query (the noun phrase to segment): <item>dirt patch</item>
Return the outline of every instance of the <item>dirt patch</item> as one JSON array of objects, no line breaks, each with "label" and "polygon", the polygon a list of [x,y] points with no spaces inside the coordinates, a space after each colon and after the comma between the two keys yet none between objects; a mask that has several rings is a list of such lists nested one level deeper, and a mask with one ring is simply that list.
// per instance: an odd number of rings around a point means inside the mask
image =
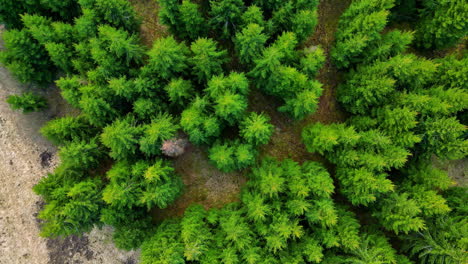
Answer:
[{"label": "dirt patch", "polygon": [[158,2],[154,0],[129,0],[139,15],[141,20],[140,32],[140,36],[144,45],[151,48],[153,43],[155,39],[169,35],[168,34],[166,26],[162,25],[159,21],[158,13],[160,8]]},{"label": "dirt patch", "polygon": [[233,202],[238,200],[238,195],[242,186],[247,181],[242,172],[230,173],[222,173],[210,163],[205,149],[189,144],[185,153],[173,161],[177,174],[181,175],[184,183],[184,193],[172,205],[165,209],[154,209],[152,212],[154,219],[158,222],[166,218],[174,217],[183,215],[186,208],[192,204],[202,204],[206,209],[211,208],[218,208],[228,203]]}]

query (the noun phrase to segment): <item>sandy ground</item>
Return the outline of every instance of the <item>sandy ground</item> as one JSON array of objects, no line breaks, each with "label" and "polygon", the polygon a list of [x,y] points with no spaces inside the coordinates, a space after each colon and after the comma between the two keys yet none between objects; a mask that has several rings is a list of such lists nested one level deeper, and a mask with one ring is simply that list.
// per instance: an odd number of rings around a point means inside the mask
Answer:
[{"label": "sandy ground", "polygon": [[[5,68],[0,67],[0,226],[0,264],[42,264],[49,263],[53,264],[104,263],[114,264],[123,263],[128,264],[137,263],[139,252],[129,252],[117,250],[111,242],[112,231],[109,227],[102,230],[93,230],[90,234],[80,237],[71,237],[64,240],[58,239],[47,239],[39,237],[39,222],[36,217],[38,211],[43,203],[39,197],[33,193],[32,188],[39,180],[56,167],[58,160],[55,147],[39,134],[39,130],[49,119],[69,113],[69,108],[61,98],[56,88],[52,87],[43,92],[36,88],[18,84]],[[50,102],[54,102],[48,110],[42,112],[27,114],[11,110],[5,101],[8,95],[19,94],[31,88],[46,97]]]}]

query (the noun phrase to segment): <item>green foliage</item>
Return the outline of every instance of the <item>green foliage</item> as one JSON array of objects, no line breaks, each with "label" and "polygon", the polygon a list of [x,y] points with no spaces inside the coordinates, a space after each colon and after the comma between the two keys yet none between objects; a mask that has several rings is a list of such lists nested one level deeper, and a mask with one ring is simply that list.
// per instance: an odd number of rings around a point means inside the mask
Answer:
[{"label": "green foliage", "polygon": [[[331,256],[325,259],[325,263],[348,263],[352,264],[369,263],[405,263],[405,262],[397,262],[396,261],[400,257],[396,255],[396,251],[392,248],[390,244],[384,236],[384,235],[378,232],[371,232],[369,233],[364,233],[361,238],[361,240],[358,247],[348,250],[346,256]],[[406,262],[407,264],[412,262]]]},{"label": "green foliage", "polygon": [[320,46],[316,46],[304,49],[305,57],[302,57],[300,61],[301,66],[301,70],[309,76],[309,78],[314,78],[317,74],[321,67],[324,65],[326,58],[324,51]]},{"label": "green foliage", "polygon": [[177,43],[173,37],[168,37],[166,38],[162,38],[155,40],[152,49],[148,52],[149,58],[148,63],[143,67],[142,72],[148,76],[155,75],[167,80],[172,78],[176,78],[180,74],[185,72],[188,68],[188,59],[189,51],[185,44],[181,43]]},{"label": "green foliage", "polygon": [[216,166],[220,170],[224,172],[230,172],[234,170],[240,170],[245,168],[254,164],[256,155],[256,151],[254,149],[252,145],[239,143],[241,142],[233,141],[235,142],[226,142],[222,143],[218,142],[213,145],[209,150],[209,158]]},{"label": "green foliage", "polygon": [[468,255],[466,252],[466,242],[464,242],[464,237],[465,239],[467,234],[466,225],[466,221],[458,223],[454,222],[449,219],[439,219],[436,224],[432,225],[425,231],[414,235],[408,243],[410,250],[410,254],[417,257],[421,263],[445,263],[450,264],[463,263],[468,260]]},{"label": "green foliage", "polygon": [[98,27],[98,37],[96,38],[90,39],[90,53],[92,58],[99,66],[92,71],[88,72],[88,78],[94,81],[103,83],[109,80],[113,77],[117,77],[125,72],[130,67],[135,67],[141,64],[143,56],[143,47],[138,43],[138,39],[136,35],[131,35],[129,32],[106,25],[102,25]]},{"label": "green foliage", "polygon": [[215,100],[214,111],[217,116],[231,124],[241,119],[245,112],[247,108],[247,101],[245,97],[239,94],[234,93],[227,91],[225,94],[221,95]]},{"label": "green foliage", "polygon": [[[202,206],[195,205],[188,208],[180,222],[165,220],[154,236],[143,245],[142,263],[183,263],[187,262],[204,263],[319,263],[325,258],[325,245],[330,241],[335,241],[332,246],[342,245],[359,253],[357,248],[360,243],[358,222],[351,213],[342,207],[335,207],[330,197],[333,192],[333,181],[326,169],[317,163],[307,162],[302,166],[290,160],[279,162],[273,159],[267,158],[257,167],[253,169],[246,187],[241,195],[241,202],[229,205],[220,210],[216,209],[205,211]],[[385,255],[380,248],[372,247],[376,255]],[[382,247],[394,253],[386,242]],[[369,250],[364,243],[362,249]],[[166,247],[160,247],[163,242]]]},{"label": "green foliage", "polygon": [[59,149],[59,156],[61,161],[61,165],[62,169],[72,171],[85,172],[86,170],[93,169],[97,168],[103,155],[102,149],[97,143],[95,139],[93,139],[89,142],[76,140],[67,144]]},{"label": "green foliage", "polygon": [[236,48],[241,62],[247,65],[251,65],[256,59],[258,59],[262,52],[266,43],[268,36],[262,33],[264,28],[257,24],[249,24],[239,33],[236,34]]},{"label": "green foliage", "polygon": [[167,86],[163,87],[166,92],[171,103],[176,105],[178,106],[182,106],[186,105],[193,96],[194,92],[193,84],[189,81],[180,78],[176,79],[172,79]]},{"label": "green foliage", "polygon": [[240,126],[240,133],[243,138],[249,143],[255,145],[264,144],[268,143],[269,140],[273,133],[274,126],[269,123],[270,118],[264,114],[259,114],[252,112],[249,116],[245,117]]},{"label": "green foliage", "polygon": [[423,124],[424,131],[425,133],[421,144],[426,153],[432,153],[443,158],[453,159],[462,158],[467,155],[468,147],[468,141],[462,137],[466,132],[466,126],[462,124],[454,117],[450,118],[430,119]]},{"label": "green foliage", "polygon": [[407,193],[394,193],[389,197],[382,202],[381,203],[382,208],[378,213],[374,213],[374,216],[378,218],[382,223],[385,228],[392,230],[397,234],[402,232],[407,234],[411,231],[418,231],[422,230],[426,228],[423,220],[417,215],[421,213],[421,209],[418,204],[415,200],[409,198]]},{"label": "green foliage", "polygon": [[101,98],[97,98],[96,96],[83,96],[79,103],[79,105],[83,113],[86,117],[90,124],[99,127],[103,127],[107,124],[111,122],[116,118],[117,118],[119,114],[115,108],[111,104],[105,100]]},{"label": "green foliage", "polygon": [[379,42],[381,37],[380,33],[382,32],[387,23],[387,18],[389,14],[388,10],[394,6],[394,0],[381,0],[377,1],[371,0],[361,0],[357,1],[353,1],[349,8],[341,15],[336,36],[336,45],[332,51],[331,55],[338,68],[347,68],[354,64],[359,63],[362,59],[368,55],[368,50],[372,50],[372,46]]},{"label": "green foliage", "polygon": [[92,127],[88,120],[81,115],[76,117],[68,116],[59,118],[49,121],[46,125],[42,127],[40,131],[42,135],[52,142],[57,145],[62,145],[75,140],[85,140],[89,139],[96,133],[96,129]]},{"label": "green foliage", "polygon": [[210,80],[212,76],[222,74],[222,65],[226,60],[227,51],[224,50],[218,51],[216,44],[213,40],[206,38],[200,38],[192,43],[190,48],[193,54],[189,61],[192,67],[194,73],[197,77],[199,82]]},{"label": "green foliage", "polygon": [[137,30],[139,23],[136,18],[137,16],[135,11],[129,2],[125,0],[114,0],[110,1],[104,0],[79,0],[80,5],[84,9],[92,10],[97,20],[97,23],[102,24],[108,24],[114,27],[122,29],[129,32],[133,32]]},{"label": "green foliage", "polygon": [[197,97],[192,103],[189,107],[182,112],[181,117],[180,124],[183,130],[189,135],[190,141],[196,144],[209,143],[213,141],[220,134],[221,126],[219,119],[213,114],[208,112],[208,102],[207,98],[201,98]]},{"label": "green foliage", "polygon": [[444,48],[452,46],[454,44],[460,39],[466,36],[468,32],[468,24],[465,15],[468,11],[468,5],[465,1],[427,0],[426,1],[422,1],[423,7],[420,11],[420,20],[417,26],[417,32],[416,34],[417,44],[425,48]]},{"label": "green foliage", "polygon": [[125,225],[117,226],[113,235],[113,241],[116,247],[122,249],[126,250],[130,250],[139,248],[144,241],[149,237],[149,235],[154,229],[151,223],[151,218],[147,218],[141,220],[135,221]]},{"label": "green foliage", "polygon": [[[90,231],[95,224],[99,224],[99,216],[102,205],[101,194],[102,183],[96,179],[86,179],[77,183],[68,183],[64,185],[57,185],[49,195],[45,195],[42,191],[45,187],[44,185],[50,184],[50,180],[43,180],[34,187],[35,192],[42,195],[46,198],[47,203],[44,209],[40,212],[38,217],[46,222],[42,227],[41,236],[48,237],[66,236]],[[48,178],[55,178],[52,181],[65,183],[57,175],[49,175]]]},{"label": "green foliage", "polygon": [[175,174],[173,167],[170,166],[169,163],[162,160],[158,160],[154,162],[141,160],[133,164],[126,161],[121,161],[117,163],[108,171],[106,175],[110,182],[103,191],[103,200],[112,207],[119,209],[130,209],[134,207],[145,207],[149,210],[156,205],[159,208],[165,208],[178,197],[181,191],[182,183],[180,177]]},{"label": "green foliage", "polygon": [[315,27],[318,23],[318,15],[316,10],[312,11],[313,10],[301,10],[294,14],[292,18],[291,17],[292,22],[292,26],[291,31],[295,33],[299,42],[303,42],[309,37],[311,36],[314,31]]},{"label": "green foliage", "polygon": [[27,92],[20,95],[9,95],[6,101],[10,106],[13,110],[22,110],[23,113],[27,113],[40,111],[44,109],[48,106],[47,101],[44,97],[35,94],[31,92]]},{"label": "green foliage", "polygon": [[184,255],[184,246],[181,240],[180,233],[180,224],[178,220],[169,220],[163,222],[157,229],[154,235],[150,239],[145,241],[142,245],[141,264],[153,264],[155,263],[160,264],[166,263],[177,264],[185,264]]},{"label": "green foliage", "polygon": [[194,40],[198,38],[206,35],[207,29],[207,22],[201,13],[199,9],[199,5],[190,1],[192,0],[183,0],[181,5],[179,7],[181,27],[183,24],[185,27],[184,33],[178,35],[178,36],[187,38],[191,40]]},{"label": "green foliage", "polygon": [[60,89],[62,97],[70,104],[74,107],[78,108],[81,105],[79,105],[81,98],[82,94],[80,90],[80,88],[83,84],[81,78],[75,75],[71,77],[63,77],[56,81],[56,84]]},{"label": "green foliage", "polygon": [[236,29],[241,23],[242,12],[245,7],[242,0],[210,0],[210,14],[211,18],[209,22],[215,30],[222,34],[222,37],[226,39],[233,35]]},{"label": "green foliage", "polygon": [[143,127],[144,131],[140,139],[140,150],[145,154],[149,156],[152,155],[157,155],[161,153],[161,147],[164,141],[175,137],[176,133],[178,129],[178,126],[174,124],[174,121],[172,117],[168,115],[161,115],[153,119],[151,123]]},{"label": "green foliage", "polygon": [[8,0],[2,0],[0,3],[0,21],[5,23],[10,28],[20,28],[22,25],[20,16],[26,13],[34,13],[43,15],[47,15],[54,18],[54,19],[70,21],[81,12],[80,8],[78,5],[78,1],[74,0],[33,0],[17,2],[12,2]]},{"label": "green foliage", "polygon": [[308,83],[309,87],[307,87],[302,91],[295,95],[295,97],[285,99],[285,105],[281,106],[278,110],[282,112],[287,112],[291,114],[295,119],[302,119],[311,114],[316,112],[317,108],[318,108],[319,98],[322,92],[322,84],[317,81]]},{"label": "green foliage", "polygon": [[34,82],[43,85],[51,82],[54,76],[55,69],[47,54],[46,50],[34,39],[29,31],[24,29],[22,30],[10,30],[3,33],[2,36],[6,50],[0,53],[0,62],[6,66],[21,83]]},{"label": "green foliage", "polygon": [[135,126],[135,122],[133,118],[127,116],[127,118],[114,121],[111,125],[105,127],[100,137],[101,141],[104,145],[110,149],[109,155],[113,158],[117,160],[124,159],[136,153],[138,146],[139,139],[142,133],[142,128]]}]

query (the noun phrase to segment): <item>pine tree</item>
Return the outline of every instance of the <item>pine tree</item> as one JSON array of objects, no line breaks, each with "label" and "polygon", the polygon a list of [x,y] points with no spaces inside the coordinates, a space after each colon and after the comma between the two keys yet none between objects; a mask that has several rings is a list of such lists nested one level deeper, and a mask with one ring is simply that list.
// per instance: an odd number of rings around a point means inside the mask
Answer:
[{"label": "pine tree", "polygon": [[82,85],[83,80],[78,76],[74,75],[70,77],[63,77],[56,81],[56,85],[60,88],[61,94],[64,99],[73,106],[77,108],[79,107],[79,103],[81,99],[82,94],[80,90],[80,88],[83,84]]},{"label": "pine tree", "polygon": [[266,42],[268,38],[268,36],[262,33],[263,28],[257,24],[250,24],[242,29],[242,31],[236,34],[236,40],[235,40],[237,52],[239,54],[239,58],[241,62],[247,65],[252,65],[255,60],[259,58],[264,48]]},{"label": "pine tree", "polygon": [[321,83],[314,81],[315,82],[309,83],[309,87],[298,93],[295,97],[285,99],[285,105],[281,106],[278,110],[282,112],[287,112],[291,114],[295,119],[302,119],[309,115],[313,113],[317,110],[320,96],[322,92]]},{"label": "pine tree", "polygon": [[133,118],[129,117],[115,121],[110,125],[105,127],[100,137],[103,144],[110,149],[109,155],[116,160],[128,158],[131,155],[135,154],[138,147],[138,141],[140,137],[142,131],[141,127],[135,126],[135,122]]},{"label": "pine tree", "polygon": [[149,156],[161,154],[161,148],[164,141],[175,137],[178,127],[174,122],[173,118],[168,115],[161,115],[153,119],[151,123],[143,127],[144,131],[140,139],[140,150],[145,154]]},{"label": "pine tree", "polygon": [[181,117],[180,124],[183,130],[189,135],[190,141],[196,144],[211,143],[214,139],[218,137],[221,131],[221,123],[219,119],[215,116],[207,112],[208,102],[207,98],[201,98],[197,97],[188,108],[181,113]]},{"label": "pine tree", "polygon": [[[99,212],[102,207],[101,194],[102,183],[98,180],[94,179],[87,179],[78,183],[72,183],[56,187],[52,196],[47,200],[48,204],[45,207],[39,214],[39,218],[45,221],[41,231],[41,236],[48,237],[68,236],[74,234],[78,234],[90,231],[94,225],[99,225]],[[43,185],[47,181],[41,181],[34,189],[38,194],[42,194]],[[50,174],[49,177],[55,177]]]},{"label": "pine tree", "polygon": [[186,35],[187,39],[194,40],[205,36],[207,31],[207,22],[199,10],[199,5],[190,1],[192,0],[183,0],[181,5],[178,8],[180,15],[180,19],[181,23],[185,26],[185,34],[178,34],[181,37]]},{"label": "pine tree", "polygon": [[450,118],[441,118],[437,119],[433,118],[427,119],[422,125],[424,133],[420,146],[424,152],[425,155],[434,154],[442,158],[453,159],[464,158],[467,154],[467,140],[463,138],[463,135],[466,131],[466,126],[460,123],[454,116]]},{"label": "pine tree", "polygon": [[115,0],[111,1],[103,0],[87,0],[83,1],[79,1],[80,5],[84,9],[92,10],[95,14],[99,24],[108,24],[114,27],[122,29],[132,33],[137,31],[139,25],[139,21],[137,20],[137,16],[135,11],[129,2],[124,0]]},{"label": "pine tree", "polygon": [[453,1],[439,0],[428,0],[426,1],[422,1],[423,7],[420,13],[421,18],[417,26],[417,30],[416,37],[418,45],[427,48],[443,48],[451,46],[456,43],[460,39],[465,37],[468,31],[468,23],[466,22],[465,15],[468,11],[468,7],[464,1],[457,0]]},{"label": "pine tree", "polygon": [[300,70],[307,74],[309,78],[315,78],[318,72],[323,65],[324,65],[326,58],[324,51],[320,46],[315,46],[308,48],[304,49],[305,56],[301,58],[300,63],[301,67]]},{"label": "pine tree", "polygon": [[216,115],[227,122],[232,125],[236,122],[242,118],[247,108],[247,99],[241,95],[233,93],[228,91],[224,94],[218,97],[215,101],[214,109]]},{"label": "pine tree", "polygon": [[50,60],[46,50],[38,43],[26,29],[20,30],[10,30],[3,33],[3,39],[6,50],[0,53],[0,62],[6,66],[21,83],[34,82],[41,85],[45,85],[51,82],[55,75],[55,69],[54,65]]},{"label": "pine tree", "polygon": [[194,89],[191,82],[180,78],[176,79],[172,79],[169,84],[164,87],[164,89],[166,92],[171,103],[176,105],[179,106],[183,106],[187,104],[192,97],[194,93]]},{"label": "pine tree", "polygon": [[158,39],[154,43],[152,49],[148,52],[149,58],[147,65],[144,66],[142,70],[143,74],[150,76],[155,75],[167,80],[178,77],[178,75],[184,73],[188,68],[188,59],[189,51],[184,43],[177,43],[173,37],[167,37]]},{"label": "pine tree", "polygon": [[218,1],[210,0],[210,6],[211,10],[210,11],[211,20],[209,22],[218,32],[222,34],[222,37],[226,39],[233,35],[237,27],[241,25],[241,18],[245,7],[242,0],[216,0]]},{"label": "pine tree", "polygon": [[248,116],[241,122],[240,129],[240,134],[248,143],[256,145],[264,144],[268,143],[270,138],[273,133],[273,126],[269,122],[270,118],[264,114],[258,114],[253,112]]},{"label": "pine tree", "polygon": [[31,92],[27,92],[18,96],[18,95],[9,95],[6,101],[10,106],[13,110],[17,110],[21,109],[23,113],[27,113],[40,111],[44,109],[48,106],[47,101],[44,97],[35,94]]},{"label": "pine tree", "polygon": [[96,129],[92,127],[88,120],[84,116],[80,115],[75,117],[68,116],[51,120],[46,125],[42,127],[40,131],[42,135],[52,142],[57,145],[61,145],[65,144],[74,140],[88,140],[96,133]]},{"label": "pine tree", "polygon": [[396,234],[403,233],[407,234],[412,231],[417,231],[424,230],[426,227],[424,221],[420,216],[421,210],[416,200],[409,198],[408,193],[393,193],[384,200],[380,202],[381,208],[373,214],[376,217],[381,221],[383,227],[396,233]]},{"label": "pine tree", "polygon": [[192,43],[190,47],[193,55],[190,59],[190,63],[194,72],[197,77],[199,82],[210,80],[212,76],[222,74],[222,65],[226,60],[227,51],[225,50],[218,51],[216,44],[213,40],[206,38],[200,38]]},{"label": "pine tree", "polygon": [[313,11],[309,9],[299,10],[292,18],[292,32],[294,32],[297,37],[299,43],[301,43],[309,37],[311,37],[316,25],[318,24],[318,15],[316,10]]},{"label": "pine tree", "polygon": [[92,140],[88,142],[84,141],[74,141],[60,148],[59,152],[59,156],[61,161],[61,167],[64,167],[65,170],[84,171],[91,169],[97,168],[103,155],[101,147],[97,145],[96,139],[92,139]]},{"label": "pine tree", "polygon": [[380,1],[366,0],[354,1],[346,11],[341,15],[336,36],[336,44],[332,51],[331,55],[338,68],[347,68],[354,64],[358,63],[363,60],[369,47],[380,40],[381,36],[380,34],[386,25],[389,12],[388,10],[394,6],[394,0],[384,0]]}]

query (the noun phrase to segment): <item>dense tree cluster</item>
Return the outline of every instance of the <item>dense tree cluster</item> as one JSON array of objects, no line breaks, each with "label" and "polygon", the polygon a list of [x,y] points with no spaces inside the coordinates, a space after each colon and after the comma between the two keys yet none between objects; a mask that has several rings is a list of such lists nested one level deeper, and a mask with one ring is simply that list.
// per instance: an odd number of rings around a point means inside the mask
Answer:
[{"label": "dense tree cluster", "polygon": [[418,47],[426,49],[441,49],[450,47],[457,43],[460,39],[466,38],[468,31],[468,24],[466,21],[466,14],[468,11],[468,5],[465,1],[429,0],[406,0],[408,1],[396,0],[394,19],[398,21],[414,23],[416,32],[416,39],[415,43]]},{"label": "dense tree cluster", "polygon": [[156,234],[142,245],[142,263],[282,263],[370,263],[377,260],[383,263],[397,263],[396,259],[404,261],[406,258],[397,254],[383,234],[372,230],[362,230],[354,214],[346,207],[336,204],[331,197],[334,192],[333,180],[324,167],[317,163],[307,162],[301,165],[290,160],[278,161],[267,157],[259,166],[254,168],[241,195],[241,202],[232,204],[221,209],[214,209],[207,211],[198,205],[188,208],[181,220],[168,220],[158,227]]},{"label": "dense tree cluster", "polygon": [[[31,82],[46,86],[60,75],[56,83],[65,99],[74,107],[80,110],[80,115],[62,117],[51,121],[41,129],[42,135],[60,146],[61,165],[35,187],[35,191],[44,197],[47,204],[40,217],[45,220],[43,236],[61,236],[86,232],[95,225],[107,224],[116,227],[115,242],[120,247],[128,249],[138,247],[148,233],[143,230],[152,226],[148,212],[154,207],[165,208],[182,192],[182,182],[162,151],[164,143],[173,140],[182,130],[192,143],[207,146],[209,159],[222,171],[243,170],[256,163],[259,146],[268,143],[274,129],[267,114],[249,111],[249,91],[255,86],[268,93],[282,98],[286,102],[280,109],[298,118],[314,113],[322,87],[314,78],[325,59],[323,49],[316,47],[298,50],[299,44],[311,35],[317,22],[317,1],[288,1],[271,5],[260,1],[247,4],[240,0],[211,1],[205,5],[189,1],[161,1],[161,19],[176,35],[155,40],[151,49],[147,50],[141,43],[137,34],[139,19],[127,0],[111,0],[47,1],[23,1],[13,8],[8,2],[0,8],[0,16],[9,29],[3,35],[6,49],[0,53],[1,62],[22,82]],[[13,96],[8,100],[12,107],[29,112],[45,108],[45,100],[33,94],[27,92],[22,96]],[[265,61],[269,49],[276,51],[281,68],[281,74],[256,79],[258,72],[269,75],[275,71]],[[270,83],[268,87],[261,87],[266,82]],[[264,32],[257,37],[255,32]]]},{"label": "dense tree cluster", "polygon": [[[380,226],[394,233],[404,246],[404,250],[419,263],[462,263],[468,260],[459,236],[467,232],[460,229],[465,224],[466,212],[451,200],[466,196],[466,189],[454,190],[452,181],[446,172],[432,166],[434,155],[443,160],[465,158],[467,154],[466,124],[459,118],[468,106],[468,94],[466,90],[466,69],[467,57],[463,55],[456,57],[452,56],[431,60],[403,52],[412,39],[411,34],[394,31],[381,34],[394,1],[372,1],[362,0],[353,2],[340,21],[333,57],[340,68],[352,68],[347,74],[345,82],[338,87],[338,99],[352,116],[343,124],[324,125],[319,123],[306,127],[302,135],[308,151],[321,153],[336,166],[336,173],[341,193],[354,205],[366,206],[368,212],[379,222]],[[363,21],[373,19],[368,10],[376,13],[375,23],[365,23],[376,28],[365,30],[362,25]],[[361,45],[355,45],[359,39],[364,40]],[[447,224],[454,228],[447,231]],[[386,42],[392,33],[391,42]]]},{"label": "dense tree cluster", "polygon": [[[221,0],[199,1],[159,0],[161,20],[174,35],[155,39],[151,48],[143,47],[138,34],[139,20],[128,0],[28,0],[12,5],[12,1],[0,0],[0,21],[6,22],[8,30],[3,34],[6,49],[0,53],[0,61],[21,81],[46,85],[55,79],[64,99],[80,114],[53,119],[40,132],[59,147],[60,166],[36,185],[33,190],[47,202],[39,217],[44,220],[42,236],[65,236],[89,231],[95,226],[110,225],[115,228],[114,241],[118,247],[129,250],[142,246],[142,263],[344,263],[467,263],[466,188],[456,187],[446,172],[433,165],[432,159],[458,159],[466,157],[468,148],[466,137],[468,94],[466,90],[468,57],[463,53],[430,60],[410,53],[407,47],[443,48],[452,45],[466,35],[466,22],[462,19],[468,5],[462,1],[435,0],[411,1],[389,0],[354,0],[340,18],[330,62],[344,73],[345,80],[337,88],[338,101],[350,115],[346,122],[338,124],[308,124],[301,135],[308,151],[321,154],[334,165],[332,175],[319,163],[308,161],[300,163],[287,159],[280,161],[266,156],[258,163],[260,145],[268,144],[275,130],[268,114],[251,111],[251,91],[255,89],[279,100],[278,110],[300,120],[316,111],[323,86],[315,78],[326,60],[326,47],[304,45],[318,22],[318,0]],[[182,154],[185,143],[181,136],[206,150],[213,164],[223,172],[241,170],[250,176],[238,202],[208,210],[199,205],[190,206],[181,218],[166,220],[156,226],[152,221],[152,208],[165,209],[183,192],[183,183],[169,158]],[[46,107],[45,99],[31,93],[8,97],[12,108],[30,112]],[[412,31],[394,30],[388,23],[409,15],[417,15]]]}]

